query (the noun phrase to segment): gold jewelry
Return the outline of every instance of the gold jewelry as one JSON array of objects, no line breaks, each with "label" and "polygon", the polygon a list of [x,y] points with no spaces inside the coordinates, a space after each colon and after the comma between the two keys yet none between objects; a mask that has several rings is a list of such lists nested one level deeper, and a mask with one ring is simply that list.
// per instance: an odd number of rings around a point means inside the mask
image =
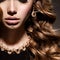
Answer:
[{"label": "gold jewelry", "polygon": [[36,17],[37,12],[38,12],[40,11],[35,11],[33,6],[33,10],[31,14],[33,16],[31,17]]},{"label": "gold jewelry", "polygon": [[32,17],[36,17],[36,13],[33,9],[31,16],[32,14]]},{"label": "gold jewelry", "polygon": [[31,14],[33,16],[31,17],[36,17],[36,12],[34,11],[34,7],[33,5],[33,10]]},{"label": "gold jewelry", "polygon": [[29,46],[30,42],[30,37],[25,41],[24,39],[24,41],[17,44],[13,46],[11,45],[6,45],[1,39],[0,44],[1,51],[5,51],[9,54],[12,54],[14,52],[18,54],[22,51],[25,51],[28,46]]}]

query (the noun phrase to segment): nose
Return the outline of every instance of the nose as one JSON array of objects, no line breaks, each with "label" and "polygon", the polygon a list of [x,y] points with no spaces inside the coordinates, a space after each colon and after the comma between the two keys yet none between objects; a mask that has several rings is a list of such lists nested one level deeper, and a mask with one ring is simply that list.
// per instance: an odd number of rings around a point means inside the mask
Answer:
[{"label": "nose", "polygon": [[18,12],[14,11],[8,11],[8,14],[12,16],[16,14]]},{"label": "nose", "polygon": [[8,14],[12,16],[16,14],[17,14],[16,7],[13,0],[10,0],[9,5],[7,11]]}]

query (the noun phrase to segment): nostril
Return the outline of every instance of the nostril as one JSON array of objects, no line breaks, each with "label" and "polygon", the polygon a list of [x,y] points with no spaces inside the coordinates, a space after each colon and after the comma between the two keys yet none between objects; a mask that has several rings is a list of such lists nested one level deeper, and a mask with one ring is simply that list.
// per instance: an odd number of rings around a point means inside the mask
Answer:
[{"label": "nostril", "polygon": [[14,11],[8,11],[8,14],[12,16],[16,14],[18,12]]}]

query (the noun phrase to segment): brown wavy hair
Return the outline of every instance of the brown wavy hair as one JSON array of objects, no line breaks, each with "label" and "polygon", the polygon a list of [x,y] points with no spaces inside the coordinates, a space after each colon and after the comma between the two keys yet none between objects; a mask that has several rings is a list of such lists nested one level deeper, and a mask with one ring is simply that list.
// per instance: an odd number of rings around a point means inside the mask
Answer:
[{"label": "brown wavy hair", "polygon": [[36,17],[33,17],[30,15],[25,24],[25,28],[28,35],[31,37],[30,46],[27,48],[30,53],[30,57],[31,55],[30,59],[33,60],[60,60],[60,38],[56,33],[52,26],[56,18],[56,15],[55,15],[51,0],[35,0],[33,4],[31,14],[33,10],[33,8],[34,6],[34,10],[39,12],[36,13]]}]

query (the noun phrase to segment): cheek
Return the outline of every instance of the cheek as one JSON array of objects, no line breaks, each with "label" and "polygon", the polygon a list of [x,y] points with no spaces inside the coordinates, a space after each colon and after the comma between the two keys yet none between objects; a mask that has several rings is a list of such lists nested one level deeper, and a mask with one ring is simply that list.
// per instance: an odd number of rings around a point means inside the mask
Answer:
[{"label": "cheek", "polygon": [[25,16],[30,13],[27,12],[29,12],[29,8],[24,8],[22,11],[22,15]]},{"label": "cheek", "polygon": [[0,6],[2,13],[2,20],[7,14],[7,5],[3,3],[0,5]]},{"label": "cheek", "polygon": [[29,13],[31,8],[31,6],[21,6],[20,9],[20,17],[24,19]]},{"label": "cheek", "polygon": [[2,20],[3,14],[1,7],[0,10],[0,20]]}]

